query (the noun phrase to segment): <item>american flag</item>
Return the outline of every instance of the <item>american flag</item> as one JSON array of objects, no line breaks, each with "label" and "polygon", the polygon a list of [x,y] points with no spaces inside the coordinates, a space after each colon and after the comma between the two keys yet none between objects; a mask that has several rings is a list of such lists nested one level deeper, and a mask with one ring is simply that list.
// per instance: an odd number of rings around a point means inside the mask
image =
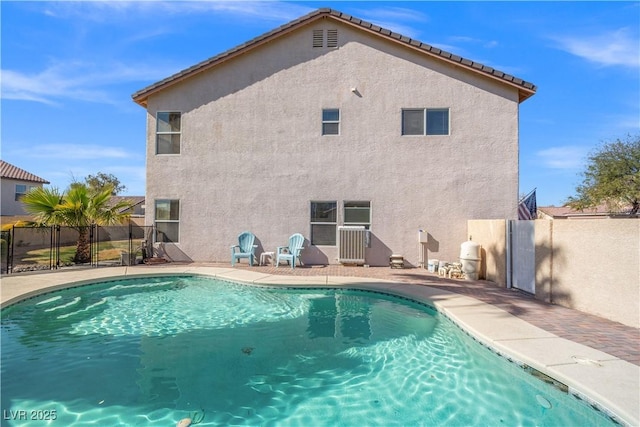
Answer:
[{"label": "american flag", "polygon": [[534,190],[522,199],[520,201],[518,207],[518,220],[531,220],[536,218],[537,216],[536,188]]}]

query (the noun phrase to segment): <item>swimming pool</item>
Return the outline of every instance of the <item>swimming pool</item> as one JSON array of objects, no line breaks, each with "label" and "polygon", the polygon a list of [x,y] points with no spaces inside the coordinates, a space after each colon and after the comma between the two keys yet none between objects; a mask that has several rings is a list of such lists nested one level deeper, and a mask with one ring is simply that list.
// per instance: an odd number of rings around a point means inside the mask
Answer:
[{"label": "swimming pool", "polygon": [[170,425],[197,412],[204,415],[204,425],[614,425],[609,418],[482,347],[431,307],[384,294],[344,289],[285,289],[253,287],[194,276],[116,280],[42,295],[2,310],[2,397],[3,425],[44,425],[42,419],[55,417],[51,425]]}]

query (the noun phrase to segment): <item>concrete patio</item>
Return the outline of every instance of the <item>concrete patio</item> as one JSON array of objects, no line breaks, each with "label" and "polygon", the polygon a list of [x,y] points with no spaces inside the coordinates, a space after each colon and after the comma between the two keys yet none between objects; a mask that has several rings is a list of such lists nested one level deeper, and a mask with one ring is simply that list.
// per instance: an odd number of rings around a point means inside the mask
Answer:
[{"label": "concrete patio", "polygon": [[227,264],[183,264],[170,263],[151,266],[147,265],[91,269],[71,269],[52,272],[2,276],[1,293],[2,307],[31,296],[61,288],[116,277],[173,274],[199,274],[258,285],[311,286],[344,287],[380,291],[429,303],[452,319],[478,339],[506,357],[527,365],[567,385],[574,394],[603,406],[619,421],[630,426],[640,425],[640,333],[638,329],[562,307],[541,302],[522,292],[501,288],[490,282],[443,279],[422,269],[402,269],[350,267],[338,265],[290,268],[282,266],[278,268],[272,266],[250,267],[245,263],[232,268]]}]

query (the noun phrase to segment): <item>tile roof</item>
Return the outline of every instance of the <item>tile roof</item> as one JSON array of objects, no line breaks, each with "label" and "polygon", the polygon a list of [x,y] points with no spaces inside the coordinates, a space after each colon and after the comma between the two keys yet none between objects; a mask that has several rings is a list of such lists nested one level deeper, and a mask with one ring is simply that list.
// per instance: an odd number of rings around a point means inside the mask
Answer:
[{"label": "tile roof", "polygon": [[49,181],[46,180],[28,172],[9,163],[0,159],[0,177],[6,179],[12,179],[16,180],[33,182],[38,183],[49,184]]},{"label": "tile roof", "polygon": [[583,210],[576,210],[567,206],[558,207],[554,206],[543,207],[539,206],[537,207],[538,211],[554,218],[587,217],[600,217],[621,216],[628,215],[631,209],[631,206],[626,206],[618,212],[612,212],[611,209],[604,205],[600,205],[593,208],[587,208]]},{"label": "tile roof", "polygon": [[[135,208],[139,205],[143,207],[145,202],[145,196],[111,196],[109,203],[111,206],[115,205],[120,202],[123,201],[129,202],[131,205],[131,210],[132,208],[135,212]],[[123,209],[121,212],[127,211],[127,209]]]},{"label": "tile roof", "polygon": [[536,85],[482,64],[461,57],[362,20],[330,8],[322,8],[290,22],[251,40],[157,82],[132,94],[133,101],[145,107],[150,95],[185,79],[211,68],[216,65],[246,52],[271,40],[317,20],[324,18],[332,18],[417,50],[433,57],[500,81],[518,88],[520,103],[536,93]]},{"label": "tile roof", "polygon": [[145,196],[112,196],[110,199],[110,203],[114,205],[120,202],[121,201],[126,201],[130,202],[133,206],[141,204],[145,202]]}]

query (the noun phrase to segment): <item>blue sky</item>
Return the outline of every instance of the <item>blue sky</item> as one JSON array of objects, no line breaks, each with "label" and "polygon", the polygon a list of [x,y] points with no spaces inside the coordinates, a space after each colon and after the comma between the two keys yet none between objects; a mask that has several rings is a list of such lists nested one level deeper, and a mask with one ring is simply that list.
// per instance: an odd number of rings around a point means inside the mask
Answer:
[{"label": "blue sky", "polygon": [[62,190],[71,182],[99,172],[114,174],[127,187],[123,195],[143,195],[145,186],[145,110],[132,102],[130,94],[174,73],[231,48],[321,7],[330,7],[534,83],[538,88],[537,94],[520,105],[520,193],[525,193],[537,187],[538,205],[559,205],[573,193],[588,154],[604,142],[640,133],[640,2],[321,2],[269,1],[127,2],[114,0],[106,2],[0,2],[1,24],[1,159],[48,180]]}]

